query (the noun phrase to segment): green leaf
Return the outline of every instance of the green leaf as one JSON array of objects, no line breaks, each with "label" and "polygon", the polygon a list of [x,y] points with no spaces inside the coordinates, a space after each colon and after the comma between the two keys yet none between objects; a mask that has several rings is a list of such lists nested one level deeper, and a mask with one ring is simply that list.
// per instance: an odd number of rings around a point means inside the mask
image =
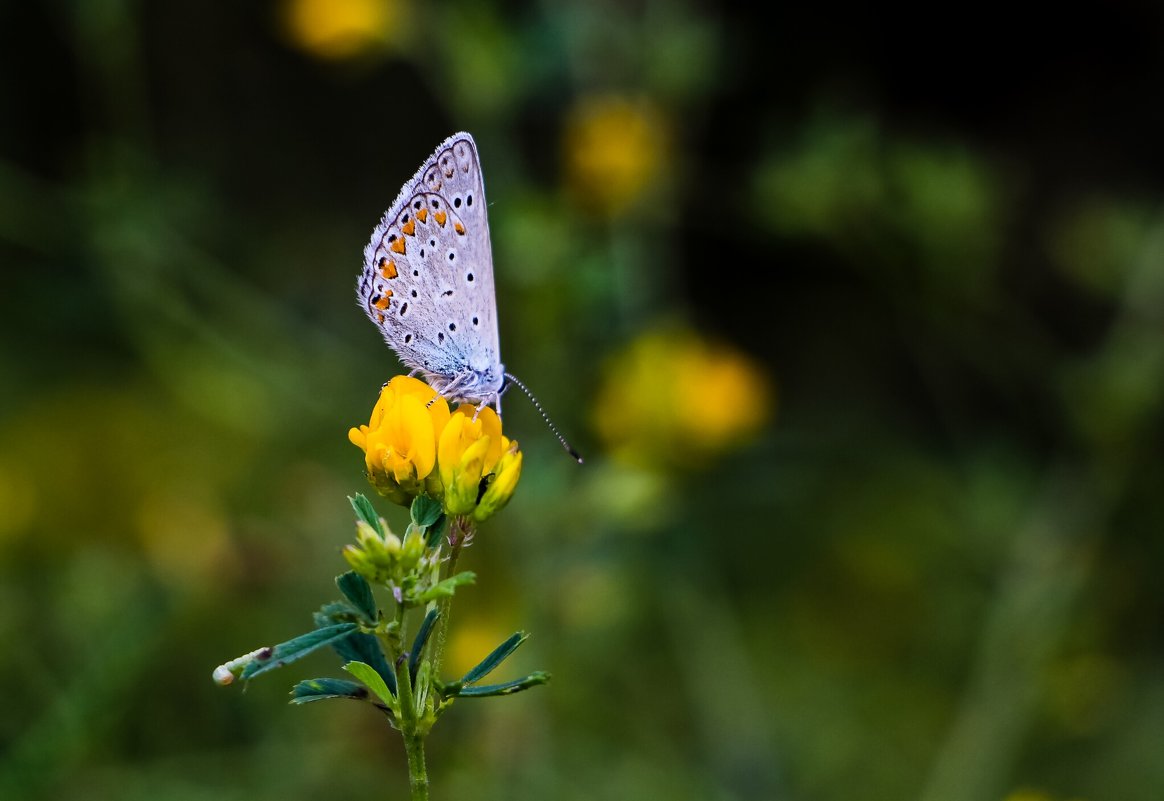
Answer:
[{"label": "green leaf", "polygon": [[390,692],[395,695],[397,691],[396,674],[384,654],[380,641],[375,635],[357,632],[333,644],[333,648],[336,652],[345,662],[356,661],[371,665],[383,678]]},{"label": "green leaf", "polygon": [[475,573],[467,570],[445,579],[434,585],[424,592],[418,595],[416,599],[418,603],[424,603],[441,598],[453,596],[457,588],[462,585],[475,583]]},{"label": "green leaf", "polygon": [[[379,638],[372,634],[357,631],[332,643],[332,648],[344,662],[359,661],[372,665],[381,675],[392,692],[396,693],[396,675],[385,656]],[[346,622],[358,619],[359,615],[349,604],[337,601],[326,604],[312,615],[317,628],[323,628],[339,622]]]},{"label": "green leaf", "polygon": [[356,700],[367,700],[369,693],[367,688],[360,684],[346,680],[329,678],[319,678],[300,682],[296,684],[291,692],[291,704],[303,704],[333,698],[344,698]]},{"label": "green leaf", "polygon": [[358,628],[356,623],[343,623],[321,628],[275,646],[266,657],[260,657],[248,664],[241,674],[241,678],[245,680],[293,662],[322,647],[328,646],[345,637]]},{"label": "green leaf", "polygon": [[[446,697],[453,695],[460,697],[482,697],[507,695],[522,691],[538,685],[547,683],[550,679],[550,673],[539,671],[519,679],[501,684],[472,687],[464,687],[455,693],[445,692]],[[448,684],[445,689],[450,690],[454,688]]]},{"label": "green leaf", "polygon": [[413,692],[416,709],[423,710],[426,708],[429,694],[432,688],[431,674],[432,662],[421,662],[417,671],[416,677],[409,680],[413,683]]},{"label": "green leaf", "polygon": [[389,690],[380,674],[368,664],[356,660],[345,664],[344,669],[358,678],[366,685],[390,708],[394,708],[394,696]]},{"label": "green leaf", "polygon": [[514,652],[528,637],[528,633],[522,632],[517,632],[497,647],[477,665],[468,672],[460,681],[465,685],[472,685],[490,673]]},{"label": "green leaf", "polygon": [[435,607],[428,611],[414,639],[409,656],[409,672],[411,680],[415,684],[418,663],[420,655],[431,633],[433,626],[439,615],[439,609]]},{"label": "green leaf", "polygon": [[447,516],[443,512],[435,522],[430,525],[427,529],[426,536],[426,545],[430,548],[435,547],[440,541],[448,520]]},{"label": "green leaf", "polygon": [[336,578],[336,584],[345,597],[350,601],[353,606],[369,624],[375,625],[378,619],[378,608],[371,587],[365,578],[354,571],[350,571]]},{"label": "green leaf", "polygon": [[323,605],[319,611],[313,613],[313,620],[317,629],[323,628],[337,623],[350,622],[356,622],[360,617],[359,613],[347,603],[340,601],[334,601]]},{"label": "green leaf", "polygon": [[463,687],[463,682],[459,680],[446,683],[436,679],[435,685],[442,696],[446,698],[451,698],[459,695]]},{"label": "green leaf", "polygon": [[354,497],[349,495],[349,500],[358,518],[373,528],[376,532],[380,531],[379,517],[371,503],[366,497],[358,493]]},{"label": "green leaf", "polygon": [[426,495],[419,495],[414,500],[410,509],[410,515],[413,522],[419,527],[429,527],[438,521],[442,514],[442,507],[440,502],[433,499]]}]

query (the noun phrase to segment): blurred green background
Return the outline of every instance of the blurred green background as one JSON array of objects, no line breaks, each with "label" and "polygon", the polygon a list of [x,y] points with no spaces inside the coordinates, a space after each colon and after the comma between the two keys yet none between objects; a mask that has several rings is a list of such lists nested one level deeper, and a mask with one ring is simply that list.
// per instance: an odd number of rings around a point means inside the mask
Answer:
[{"label": "blurred green background", "polygon": [[763,10],[737,3],[304,0],[257,3],[0,2],[0,775],[0,799],[356,799],[404,797],[406,775],[398,737],[366,706],[285,704],[293,681],[339,671],[323,653],[239,691],[210,683],[215,664],[304,630],[346,566],[338,552],[354,532],[346,495],[368,489],[346,429],[366,421],[380,384],[401,370],[354,302],[362,247],[380,214],[441,138],[464,128],[478,139],[488,190],[505,363],[529,384],[589,461],[578,469],[520,398],[506,403],[506,429],[525,449],[525,475],[510,508],[489,522],[461,562],[480,575],[453,608],[450,674],[520,627],[534,633],[510,670],[548,668],[553,684],[512,698],[458,704],[429,742],[434,799],[1157,800],[1164,797],[1164,492],[1164,114],[1164,18],[1156,4],[1113,3],[1076,17],[1062,7],[1038,17],[977,5],[914,13],[811,3]]}]

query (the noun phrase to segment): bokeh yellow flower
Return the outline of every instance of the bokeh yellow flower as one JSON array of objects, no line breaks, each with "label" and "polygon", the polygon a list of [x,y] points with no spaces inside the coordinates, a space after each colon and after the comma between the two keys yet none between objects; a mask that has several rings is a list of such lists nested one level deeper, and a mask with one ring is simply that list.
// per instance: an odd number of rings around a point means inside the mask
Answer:
[{"label": "bokeh yellow flower", "polygon": [[301,49],[321,59],[338,60],[353,57],[401,40],[407,8],[403,0],[285,0],[282,10],[283,25],[290,40]]},{"label": "bokeh yellow flower", "polygon": [[425,480],[433,471],[436,465],[438,437],[449,422],[450,414],[447,402],[423,381],[405,376],[396,376],[384,387],[372,412],[369,424],[348,430],[349,440],[365,451],[365,459],[369,480],[381,494],[398,503],[405,505],[425,490]]},{"label": "bokeh yellow flower", "polygon": [[571,192],[583,207],[607,215],[618,215],[632,205],[655,178],[667,157],[669,136],[661,115],[651,102],[618,95],[599,95],[586,98],[577,103],[566,121],[563,143],[566,178]]},{"label": "bokeh yellow flower", "polygon": [[504,628],[495,621],[476,613],[469,621],[458,620],[458,625],[451,627],[445,658],[445,666],[449,675],[459,676],[466,673],[479,663],[484,655],[490,653],[497,644],[505,639],[511,630]]},{"label": "bokeh yellow flower", "polygon": [[[1004,801],[1059,801],[1059,797],[1053,795],[1047,792],[1041,790],[1030,788],[1022,788],[1012,792],[1005,797]],[[1082,799],[1073,796],[1069,801],[1082,801]]]},{"label": "bokeh yellow flower", "polygon": [[618,460],[642,466],[699,466],[716,455],[755,436],[774,413],[774,389],[762,368],[752,359],[728,345],[712,342],[688,330],[654,331],[640,337],[610,360],[595,404],[594,425],[612,455]]}]

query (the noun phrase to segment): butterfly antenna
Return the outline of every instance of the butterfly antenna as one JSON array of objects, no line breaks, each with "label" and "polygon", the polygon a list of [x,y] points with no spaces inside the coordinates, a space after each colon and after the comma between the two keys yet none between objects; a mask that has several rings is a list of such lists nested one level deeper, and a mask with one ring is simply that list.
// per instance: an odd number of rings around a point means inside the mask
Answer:
[{"label": "butterfly antenna", "polygon": [[520,388],[523,392],[530,400],[543,419],[551,431],[556,437],[564,448],[579,464],[583,464],[583,459],[577,451],[573,448],[559,431],[542,407],[537,399],[523,382],[510,373],[504,373],[506,378]]}]

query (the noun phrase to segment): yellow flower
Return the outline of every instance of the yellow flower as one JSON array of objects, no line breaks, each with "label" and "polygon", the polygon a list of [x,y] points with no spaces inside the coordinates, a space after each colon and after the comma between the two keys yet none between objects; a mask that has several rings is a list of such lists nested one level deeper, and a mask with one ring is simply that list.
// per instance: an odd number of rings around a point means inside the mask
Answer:
[{"label": "yellow flower", "polygon": [[369,424],[349,430],[349,439],[364,451],[369,481],[381,494],[404,506],[424,492],[441,502],[445,512],[451,516],[470,516],[479,523],[507,504],[520,477],[522,456],[517,443],[502,435],[502,421],[493,408],[462,404],[451,415],[446,401],[421,380],[398,375],[385,386],[373,410]]},{"label": "yellow flower", "polygon": [[517,443],[502,436],[501,441],[503,451],[491,475],[485,477],[485,489],[472,515],[474,521],[481,522],[491,516],[505,506],[513,494],[521,474],[522,456]]},{"label": "yellow flower", "polygon": [[564,154],[567,178],[571,190],[582,204],[607,215],[617,215],[630,206],[655,177],[666,156],[668,137],[660,115],[649,102],[616,95],[589,97],[578,103],[568,118],[564,135]]},{"label": "yellow flower", "polygon": [[407,505],[411,498],[425,491],[425,480],[433,471],[436,464],[438,438],[449,422],[450,415],[447,402],[423,381],[406,376],[396,376],[383,388],[368,425],[349,430],[349,441],[364,450],[369,480],[381,494],[402,505]]},{"label": "yellow flower", "polygon": [[463,404],[455,411],[440,437],[438,451],[444,508],[449,515],[471,515],[479,522],[501,508],[512,494],[520,474],[521,455],[516,444],[502,435],[501,420],[492,408],[486,407],[479,410],[473,405]]},{"label": "yellow flower", "polygon": [[644,334],[611,360],[595,405],[594,424],[614,457],[632,464],[697,466],[720,453],[753,437],[769,419],[774,407],[773,391],[766,375],[754,361],[728,345],[711,342],[690,331],[676,330]]},{"label": "yellow flower", "polygon": [[379,46],[402,40],[407,8],[401,0],[285,0],[282,13],[284,26],[288,36],[295,45],[319,58],[335,60],[356,56]]}]

